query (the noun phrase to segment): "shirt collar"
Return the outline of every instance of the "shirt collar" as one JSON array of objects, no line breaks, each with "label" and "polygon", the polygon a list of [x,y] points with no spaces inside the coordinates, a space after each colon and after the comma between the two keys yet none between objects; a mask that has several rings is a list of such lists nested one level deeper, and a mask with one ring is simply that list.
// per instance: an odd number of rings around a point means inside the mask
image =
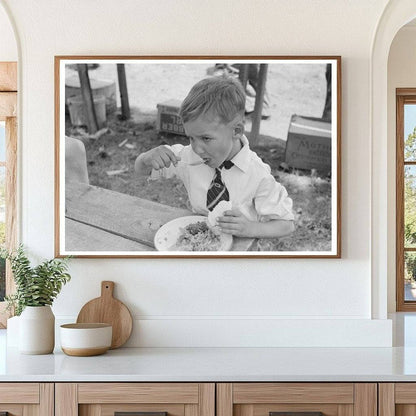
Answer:
[{"label": "shirt collar", "polygon": [[247,171],[249,167],[250,157],[250,152],[249,143],[247,138],[244,134],[241,139],[242,147],[240,150],[231,160],[234,164],[237,167],[244,172],[248,172]]}]

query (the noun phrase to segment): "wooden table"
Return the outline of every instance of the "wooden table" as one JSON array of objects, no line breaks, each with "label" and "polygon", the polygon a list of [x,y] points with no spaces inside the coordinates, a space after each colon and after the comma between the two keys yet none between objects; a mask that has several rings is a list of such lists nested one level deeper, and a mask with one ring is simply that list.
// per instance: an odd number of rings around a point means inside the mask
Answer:
[{"label": "wooden table", "polygon": [[[122,251],[132,252],[137,251],[155,251],[154,242],[155,233],[164,224],[176,218],[195,214],[188,210],[164,205],[159,203],[94,186],[80,183],[71,183],[66,185],[65,227],[66,251],[71,252],[87,251],[92,252],[109,251],[113,252]],[[232,251],[245,251],[252,250],[256,244],[254,239],[234,237]]]}]

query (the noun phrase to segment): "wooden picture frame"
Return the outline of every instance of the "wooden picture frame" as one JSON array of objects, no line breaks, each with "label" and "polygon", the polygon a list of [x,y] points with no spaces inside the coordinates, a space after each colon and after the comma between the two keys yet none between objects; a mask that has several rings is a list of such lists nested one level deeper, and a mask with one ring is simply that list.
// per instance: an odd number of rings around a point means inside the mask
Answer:
[{"label": "wooden picture frame", "polygon": [[[341,257],[341,57],[335,56],[55,56],[55,256],[87,257],[190,258],[336,258]],[[256,183],[251,175],[240,182],[239,175],[242,170],[235,152],[228,155],[236,164],[222,176],[230,189],[233,222],[260,222],[267,225],[242,225],[239,232],[233,231],[232,243],[222,234],[213,236],[201,251],[190,251],[193,243],[178,243],[178,235],[183,235],[186,225],[200,220],[190,216],[208,214],[201,207],[203,192],[196,198],[190,182],[182,189],[183,177],[198,178],[194,189],[209,188],[208,171],[212,177],[219,162],[209,149],[197,150],[195,143],[202,138],[188,138],[189,123],[184,125],[179,115],[180,105],[193,85],[203,78],[233,77],[240,82],[246,95],[244,127],[229,131],[233,141],[238,136],[238,147],[249,153],[247,145],[262,159],[254,172],[267,172]],[[138,155],[160,146],[175,154],[175,164],[181,158],[194,157],[199,160],[199,168],[174,171],[182,180],[172,179],[150,182],[133,174]],[[273,236],[248,236],[250,230],[262,228],[262,232]],[[155,169],[151,176],[164,176],[171,166],[166,169]],[[282,228],[271,229],[271,220],[281,221]],[[270,179],[270,190],[259,192]],[[151,166],[146,153],[146,170]],[[293,201],[292,209],[287,197]]]}]

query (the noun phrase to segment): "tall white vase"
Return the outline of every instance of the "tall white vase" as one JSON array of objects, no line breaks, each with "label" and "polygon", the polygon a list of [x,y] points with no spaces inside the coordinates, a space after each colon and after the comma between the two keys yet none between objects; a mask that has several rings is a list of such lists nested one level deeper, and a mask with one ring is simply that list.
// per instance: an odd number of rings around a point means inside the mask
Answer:
[{"label": "tall white vase", "polygon": [[19,352],[23,354],[48,354],[53,352],[55,336],[54,332],[55,328],[55,318],[50,306],[27,306],[25,308],[20,316],[19,323]]}]

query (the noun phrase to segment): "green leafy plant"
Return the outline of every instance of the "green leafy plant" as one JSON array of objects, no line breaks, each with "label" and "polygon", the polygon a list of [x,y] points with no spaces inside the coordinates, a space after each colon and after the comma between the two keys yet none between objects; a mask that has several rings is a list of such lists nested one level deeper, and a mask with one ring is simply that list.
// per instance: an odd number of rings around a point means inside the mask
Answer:
[{"label": "green leafy plant", "polygon": [[31,265],[22,244],[16,250],[10,251],[3,249],[0,250],[0,258],[9,259],[16,287],[16,292],[5,297],[8,310],[14,310],[14,315],[20,315],[26,306],[40,306],[51,305],[61,290],[63,285],[67,283],[71,278],[68,272],[68,262],[69,258],[47,260],[34,267]]}]

